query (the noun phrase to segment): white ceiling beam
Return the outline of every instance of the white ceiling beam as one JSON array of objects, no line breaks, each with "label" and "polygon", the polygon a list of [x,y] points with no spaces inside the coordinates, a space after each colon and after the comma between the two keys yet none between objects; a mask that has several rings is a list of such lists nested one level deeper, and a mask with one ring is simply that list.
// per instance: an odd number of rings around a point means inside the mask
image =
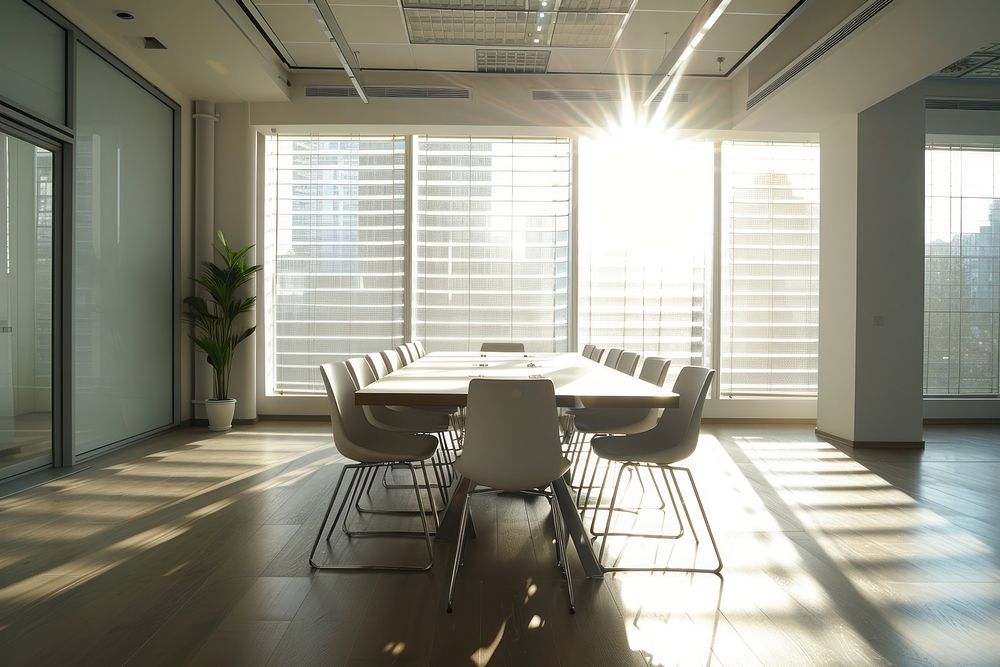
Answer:
[{"label": "white ceiling beam", "polygon": [[327,0],[309,0],[324,25],[327,36],[336,53],[343,68],[362,101],[367,104],[369,100],[364,90],[363,84],[360,78],[360,66],[355,54],[342,31]]},{"label": "white ceiling beam", "polygon": [[689,59],[696,47],[730,4],[731,0],[707,0],[701,8],[675,45],[666,55],[652,76],[653,87],[647,95],[644,104],[649,105],[674,77],[682,74],[684,66]]}]

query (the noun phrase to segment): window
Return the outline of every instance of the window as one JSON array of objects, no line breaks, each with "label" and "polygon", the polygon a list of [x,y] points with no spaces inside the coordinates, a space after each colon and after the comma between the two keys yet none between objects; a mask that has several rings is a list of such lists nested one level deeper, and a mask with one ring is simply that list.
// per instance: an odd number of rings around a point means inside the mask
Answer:
[{"label": "window", "polygon": [[319,364],[389,348],[404,341],[404,245],[406,140],[402,137],[285,137],[267,137],[264,257],[267,385],[270,393],[308,393],[324,391],[318,368]]},{"label": "window", "polygon": [[997,345],[1000,340],[1000,146],[935,144],[927,147],[926,162],[924,394],[934,396],[996,396],[1000,391],[1000,352]]},{"label": "window", "polygon": [[711,282],[710,260],[713,213],[714,148],[711,142],[673,142],[642,135],[580,140],[578,341],[604,347],[617,347],[674,359],[674,372],[683,365],[711,363],[707,348],[706,303]]},{"label": "window", "polygon": [[720,390],[723,396],[774,395],[816,395],[818,360],[819,242],[819,146],[815,144],[752,142],[722,142],[722,188]]},{"label": "window", "polygon": [[483,341],[519,341],[530,351],[566,351],[568,344],[569,305],[568,300],[570,191],[570,141],[556,138],[449,138],[421,137],[417,142],[414,297],[413,302],[414,337],[422,341],[428,350],[476,350]]}]

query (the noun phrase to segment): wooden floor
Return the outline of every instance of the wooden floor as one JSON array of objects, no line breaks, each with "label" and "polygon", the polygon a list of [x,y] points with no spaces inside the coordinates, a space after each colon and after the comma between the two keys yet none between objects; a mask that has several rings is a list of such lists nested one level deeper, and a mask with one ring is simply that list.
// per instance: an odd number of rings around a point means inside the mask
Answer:
[{"label": "wooden floor", "polygon": [[[924,452],[873,452],[851,456],[815,438],[809,426],[706,426],[692,464],[725,559],[724,575],[632,574],[577,582],[578,614],[567,614],[564,583],[555,565],[549,509],[544,499],[517,495],[475,498],[473,510],[479,534],[467,549],[452,616],[443,611],[452,544],[437,545],[437,566],[425,575],[311,572],[306,557],[340,466],[326,424],[320,422],[265,422],[216,436],[197,429],[179,431],[101,459],[91,469],[0,501],[0,663],[7,665],[93,664],[168,665],[621,665],[1000,664],[1000,427],[928,427]],[[419,558],[418,543],[391,542],[382,555]]]}]

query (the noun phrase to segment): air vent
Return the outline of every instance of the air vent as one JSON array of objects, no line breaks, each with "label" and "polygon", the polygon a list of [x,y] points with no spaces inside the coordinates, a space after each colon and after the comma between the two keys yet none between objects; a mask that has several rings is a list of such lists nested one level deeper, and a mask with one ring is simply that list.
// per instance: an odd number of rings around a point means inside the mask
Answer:
[{"label": "air vent", "polygon": [[484,73],[546,73],[551,51],[545,50],[482,49],[476,49],[476,71]]},{"label": "air vent", "polygon": [[879,12],[893,2],[893,0],[876,0],[869,4],[846,21],[834,32],[778,75],[747,100],[746,109],[750,110],[811,65],[875,16]]},{"label": "air vent", "polygon": [[143,39],[143,48],[153,50],[165,50],[168,48],[161,42],[156,37],[150,36],[144,36]]},{"label": "air vent", "polygon": [[954,99],[947,99],[934,98],[926,100],[926,108],[934,110],[951,110],[974,111],[1000,111],[1000,101],[996,100]]},{"label": "air vent", "polygon": [[[364,86],[365,93],[370,98],[401,98],[424,99],[471,99],[470,90],[463,88],[433,87],[374,86]],[[306,86],[304,92],[306,98],[355,98],[359,97],[357,90],[352,86]]]},{"label": "air vent", "polygon": [[[620,102],[622,98],[620,91],[616,90],[533,90],[532,95],[532,100],[539,101],[582,102]],[[689,93],[684,91],[675,93],[672,99],[673,103],[689,103]],[[662,98],[663,92],[654,98],[653,102],[658,103]],[[642,98],[636,96],[637,100]]]}]

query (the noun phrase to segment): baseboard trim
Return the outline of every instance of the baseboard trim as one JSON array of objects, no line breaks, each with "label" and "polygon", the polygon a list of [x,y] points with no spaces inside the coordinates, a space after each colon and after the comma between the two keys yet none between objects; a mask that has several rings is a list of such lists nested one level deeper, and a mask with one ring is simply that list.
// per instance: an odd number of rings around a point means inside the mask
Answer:
[{"label": "baseboard trim", "polygon": [[828,433],[817,428],[815,431],[816,436],[831,443],[832,444],[852,449],[915,450],[921,450],[925,448],[925,441],[857,441],[844,438]]},{"label": "baseboard trim", "polygon": [[329,415],[302,415],[280,414],[261,414],[257,417],[262,421],[327,421],[330,419]]},{"label": "baseboard trim", "polygon": [[702,424],[776,424],[803,425],[809,425],[817,423],[815,419],[803,418],[759,418],[737,417],[702,417]]},{"label": "baseboard trim", "polygon": [[1000,424],[1000,418],[928,418],[923,420],[924,425],[991,425]]}]

